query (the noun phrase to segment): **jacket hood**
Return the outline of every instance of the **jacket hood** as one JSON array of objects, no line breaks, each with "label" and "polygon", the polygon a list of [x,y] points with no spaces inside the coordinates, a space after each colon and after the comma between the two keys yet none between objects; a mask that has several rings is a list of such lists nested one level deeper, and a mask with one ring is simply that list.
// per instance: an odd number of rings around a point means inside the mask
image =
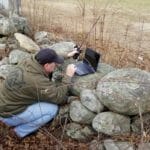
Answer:
[{"label": "jacket hood", "polygon": [[43,72],[46,77],[47,75],[42,65],[39,64],[35,58],[35,55],[30,55],[32,56],[28,58],[23,61],[22,62],[20,65],[23,65],[25,70],[28,72],[35,74],[43,74]]}]

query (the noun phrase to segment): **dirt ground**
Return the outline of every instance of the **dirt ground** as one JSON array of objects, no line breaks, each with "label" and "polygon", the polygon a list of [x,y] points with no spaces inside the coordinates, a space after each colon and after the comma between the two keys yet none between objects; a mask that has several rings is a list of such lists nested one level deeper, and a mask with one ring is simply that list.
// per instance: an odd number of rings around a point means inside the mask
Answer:
[{"label": "dirt ground", "polygon": [[23,139],[20,139],[13,135],[10,128],[0,122],[0,150],[26,150],[24,149],[31,150],[78,150],[82,149],[83,150],[87,150],[88,148],[88,144],[81,142],[75,141],[68,138],[69,139],[62,139],[59,137],[57,137],[61,135],[56,135],[56,133],[50,129],[49,128],[49,124],[43,127],[37,132]]}]

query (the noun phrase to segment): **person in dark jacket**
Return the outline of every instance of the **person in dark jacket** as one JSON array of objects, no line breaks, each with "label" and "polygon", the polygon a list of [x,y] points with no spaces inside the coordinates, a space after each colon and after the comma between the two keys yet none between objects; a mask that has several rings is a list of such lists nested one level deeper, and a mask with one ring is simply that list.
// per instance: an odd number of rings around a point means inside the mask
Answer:
[{"label": "person in dark jacket", "polygon": [[[56,115],[58,111],[58,104],[64,104],[67,100],[67,95],[68,89],[71,83],[71,79],[74,75],[76,69],[74,64],[70,64],[67,66],[66,71],[61,83],[59,86],[49,79],[49,74],[53,72],[56,67],[64,62],[63,58],[61,56],[57,55],[55,51],[51,49],[42,49],[35,55],[33,55],[29,58],[24,60],[16,66],[16,68],[11,72],[9,74],[6,79],[3,83],[0,88],[0,120],[8,125],[12,127],[17,136],[22,138],[37,130],[43,125],[52,120]],[[69,56],[74,55],[74,52],[67,55]]]}]

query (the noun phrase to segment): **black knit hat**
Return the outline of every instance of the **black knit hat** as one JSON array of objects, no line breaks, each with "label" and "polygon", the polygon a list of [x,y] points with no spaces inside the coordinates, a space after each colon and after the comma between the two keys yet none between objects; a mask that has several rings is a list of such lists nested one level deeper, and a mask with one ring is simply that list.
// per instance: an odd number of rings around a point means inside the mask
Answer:
[{"label": "black knit hat", "polygon": [[35,56],[35,58],[39,63],[43,65],[47,63],[51,63],[54,62],[60,64],[62,64],[64,62],[64,58],[60,56],[58,56],[56,52],[52,49],[47,48],[45,49],[41,49]]}]

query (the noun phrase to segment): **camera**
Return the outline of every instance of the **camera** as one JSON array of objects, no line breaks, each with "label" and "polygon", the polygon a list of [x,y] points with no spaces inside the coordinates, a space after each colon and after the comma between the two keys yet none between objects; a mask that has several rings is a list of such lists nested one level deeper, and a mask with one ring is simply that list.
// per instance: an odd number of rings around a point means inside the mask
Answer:
[{"label": "camera", "polygon": [[78,45],[75,45],[74,48],[77,48],[78,53],[76,53],[73,57],[73,59],[78,59],[79,56],[81,52],[80,46],[79,48]]}]

